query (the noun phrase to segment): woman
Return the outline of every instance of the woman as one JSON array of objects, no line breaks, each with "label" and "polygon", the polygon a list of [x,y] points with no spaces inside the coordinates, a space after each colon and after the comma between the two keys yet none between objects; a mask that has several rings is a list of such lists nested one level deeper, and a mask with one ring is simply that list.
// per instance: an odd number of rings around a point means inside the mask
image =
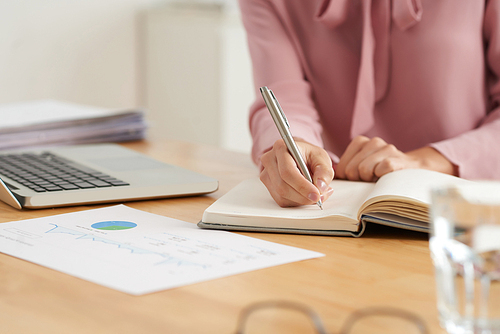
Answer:
[{"label": "woman", "polygon": [[500,92],[500,0],[239,0],[246,29],[254,70],[254,87],[267,86],[273,90],[286,114],[293,133],[313,176],[314,186],[301,175],[283,143],[261,98],[257,98],[250,111],[250,125],[254,143],[252,153],[254,161],[262,167],[261,179],[277,203],[282,206],[304,205],[327,199],[333,191],[327,186],[334,176],[345,179],[372,181],[391,171],[407,168],[424,168],[471,179],[500,179],[500,112],[499,108]]}]

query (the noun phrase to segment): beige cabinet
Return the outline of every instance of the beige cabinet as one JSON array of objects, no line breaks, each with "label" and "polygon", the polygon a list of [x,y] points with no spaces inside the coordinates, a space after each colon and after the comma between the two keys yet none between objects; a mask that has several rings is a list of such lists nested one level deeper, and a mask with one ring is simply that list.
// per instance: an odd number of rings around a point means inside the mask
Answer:
[{"label": "beige cabinet", "polygon": [[248,109],[254,98],[251,73],[251,66],[246,41],[246,36],[237,10],[221,4],[203,3],[194,3],[182,1],[178,3],[170,3],[148,9],[142,17],[142,33],[144,45],[140,48],[144,77],[140,88],[147,108],[151,137],[176,139],[210,144],[237,151],[249,152],[251,143],[248,128]]}]

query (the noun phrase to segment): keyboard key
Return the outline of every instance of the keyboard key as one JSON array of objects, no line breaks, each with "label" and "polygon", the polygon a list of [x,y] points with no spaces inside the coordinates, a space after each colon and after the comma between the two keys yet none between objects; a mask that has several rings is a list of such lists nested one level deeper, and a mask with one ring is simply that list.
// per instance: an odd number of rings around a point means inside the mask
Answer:
[{"label": "keyboard key", "polygon": [[65,190],[72,190],[81,189],[77,186],[72,184],[67,183],[69,184],[59,184],[58,186],[64,189]]},{"label": "keyboard key", "polygon": [[79,164],[64,158],[59,157],[47,152],[40,154],[18,154],[0,155],[0,177],[6,177],[38,192],[85,189],[89,188],[119,186],[126,186],[130,184],[88,167]]},{"label": "keyboard key", "polygon": [[97,178],[108,177],[109,177],[108,175],[100,172],[95,172],[91,173],[88,173],[91,175]]},{"label": "keyboard key", "polygon": [[63,190],[63,188],[56,186],[44,186],[43,188],[47,190],[48,191],[58,191]]},{"label": "keyboard key", "polygon": [[83,181],[82,180],[78,178],[72,177],[67,177],[69,178],[64,178],[62,179],[70,183],[79,182]]},{"label": "keyboard key", "polygon": [[55,183],[60,182],[65,182],[63,179],[59,178],[55,178],[53,179],[52,179],[49,181]]},{"label": "keyboard key", "polygon": [[87,182],[93,181],[97,181],[98,179],[92,176],[88,176],[90,175],[82,177],[80,178],[84,180]]},{"label": "keyboard key", "polygon": [[113,185],[109,183],[104,181],[99,180],[95,179],[97,180],[88,180],[86,181],[98,187],[110,187]]},{"label": "keyboard key", "polygon": [[45,181],[47,182],[37,182],[36,184],[42,187],[49,186],[54,186],[55,184]]},{"label": "keyboard key", "polygon": [[114,186],[128,186],[131,184],[121,181],[110,181],[110,183]]},{"label": "keyboard key", "polygon": [[121,181],[115,178],[110,176],[105,176],[107,177],[100,177],[100,179],[108,182],[115,181]]},{"label": "keyboard key", "polygon": [[89,188],[93,188],[97,187],[87,182],[75,182],[74,184],[80,188],[84,189]]},{"label": "keyboard key", "polygon": [[68,183],[68,181],[62,179],[58,179],[56,180],[52,180],[51,182],[57,185],[62,184]]}]

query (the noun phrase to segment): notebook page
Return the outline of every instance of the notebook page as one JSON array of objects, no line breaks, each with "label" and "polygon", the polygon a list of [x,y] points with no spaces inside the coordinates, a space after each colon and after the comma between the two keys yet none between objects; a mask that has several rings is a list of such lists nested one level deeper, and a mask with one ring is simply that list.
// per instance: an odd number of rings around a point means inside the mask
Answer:
[{"label": "notebook page", "polygon": [[331,185],[334,191],[331,197],[323,203],[324,210],[320,210],[316,205],[311,205],[287,208],[281,208],[274,201],[265,187],[259,179],[255,178],[244,181],[223,196],[206,210],[203,217],[203,222],[234,225],[272,227],[353,230],[352,225],[358,225],[357,211],[373,188],[374,183],[334,180]]},{"label": "notebook page", "polygon": [[378,181],[372,192],[368,195],[367,200],[363,206],[362,210],[376,201],[381,200],[385,200],[396,199],[419,204],[427,207],[431,202],[431,189],[443,186],[470,183],[470,181],[449,175],[433,171],[420,169],[406,169],[393,172],[382,176]]}]

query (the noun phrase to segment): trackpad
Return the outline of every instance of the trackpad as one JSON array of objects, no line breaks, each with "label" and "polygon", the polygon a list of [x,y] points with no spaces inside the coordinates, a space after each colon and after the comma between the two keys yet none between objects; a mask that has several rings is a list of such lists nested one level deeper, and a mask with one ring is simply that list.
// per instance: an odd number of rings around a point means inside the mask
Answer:
[{"label": "trackpad", "polygon": [[172,168],[172,166],[168,165],[152,159],[146,157],[136,156],[131,157],[111,158],[106,159],[102,159],[88,160],[92,163],[113,171],[133,171],[142,170],[161,169],[165,169]]}]

